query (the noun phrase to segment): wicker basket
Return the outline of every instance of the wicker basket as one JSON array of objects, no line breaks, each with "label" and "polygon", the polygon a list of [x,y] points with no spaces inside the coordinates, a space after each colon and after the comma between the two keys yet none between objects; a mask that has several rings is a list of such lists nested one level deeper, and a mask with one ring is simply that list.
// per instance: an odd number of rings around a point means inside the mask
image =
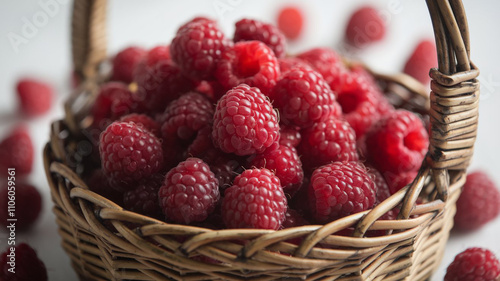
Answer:
[{"label": "wicker basket", "polygon": [[[275,280],[279,279],[306,280],[426,280],[440,263],[453,221],[455,205],[465,179],[465,171],[472,155],[477,126],[479,85],[476,79],[480,71],[470,62],[469,39],[466,17],[460,0],[427,0],[434,28],[438,52],[439,68],[429,71],[432,78],[430,102],[423,86],[408,76],[401,74],[393,76],[374,74],[386,92],[398,107],[408,108],[429,114],[432,128],[429,152],[414,182],[371,210],[359,213],[322,225],[313,225],[291,228],[279,231],[251,229],[233,229],[216,231],[197,227],[170,224],[124,210],[119,206],[91,191],[79,176],[81,172],[80,153],[86,142],[81,130],[89,124],[88,113],[96,94],[97,85],[103,81],[98,66],[106,58],[105,25],[107,0],[75,0],[73,15],[73,52],[75,68],[85,80],[65,104],[66,118],[53,123],[49,142],[44,151],[44,161],[63,247],[71,259],[73,267],[83,280]],[[397,206],[401,209],[397,220],[379,220],[381,216]],[[349,227],[356,229],[351,237],[335,234]],[[383,236],[367,237],[367,232],[373,230],[385,231]],[[299,246],[289,242],[291,238],[303,237]],[[206,259],[192,258],[200,255],[219,261],[215,263]],[[424,203],[416,205],[418,197]]]}]

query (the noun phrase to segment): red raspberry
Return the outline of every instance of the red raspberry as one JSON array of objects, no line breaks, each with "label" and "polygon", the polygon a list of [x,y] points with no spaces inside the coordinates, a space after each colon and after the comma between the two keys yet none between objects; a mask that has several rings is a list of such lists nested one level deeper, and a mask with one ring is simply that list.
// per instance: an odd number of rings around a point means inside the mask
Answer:
[{"label": "red raspberry", "polygon": [[53,90],[51,86],[43,82],[32,79],[23,79],[18,82],[17,87],[17,92],[20,103],[20,108],[22,112],[28,116],[38,116],[44,114],[50,110],[53,98]]},{"label": "red raspberry", "polygon": [[299,128],[297,128],[286,126],[281,126],[280,131],[280,133],[279,144],[291,147],[297,147],[300,143],[302,139],[301,132],[300,134]]},{"label": "red raspberry", "polygon": [[0,170],[5,172],[1,173],[0,177],[8,177],[7,172],[8,168],[15,168],[16,177],[28,175],[32,170],[34,155],[34,149],[32,141],[27,129],[22,126],[16,128],[4,139],[0,143]]},{"label": "red raspberry", "polygon": [[[378,205],[384,201],[391,196],[391,193],[388,185],[383,175],[374,168],[368,166],[367,169],[368,173],[374,182],[377,190],[376,195],[376,199],[374,207]],[[384,214],[380,219],[385,220],[395,220],[397,217],[397,210],[393,209]]]},{"label": "red raspberry", "polygon": [[170,52],[170,46],[168,45],[162,45],[153,48],[148,51],[142,58],[140,62],[139,62],[134,70],[134,80],[140,72],[141,73],[142,73],[146,71],[146,67],[152,67],[158,63],[160,61],[166,60],[170,60],[171,59]]},{"label": "red raspberry", "polygon": [[297,39],[300,35],[302,31],[304,22],[304,17],[302,11],[298,7],[288,6],[290,7],[285,7],[281,9],[278,15],[277,24],[278,28],[282,31],[287,38],[292,40]]},{"label": "red raspberry", "polygon": [[104,173],[102,169],[92,171],[86,181],[87,185],[91,191],[92,191],[110,200],[119,205],[123,205],[123,193],[113,188],[110,183],[109,179]]},{"label": "red raspberry", "polygon": [[343,75],[347,70],[344,65],[340,56],[336,52],[331,49],[324,47],[320,48],[315,48],[300,54],[296,57],[307,63],[315,70],[322,75],[326,82],[334,92],[336,95],[343,83],[344,76]]},{"label": "red raspberry", "polygon": [[299,67],[306,68],[311,67],[308,63],[296,57],[287,57],[283,58],[279,58],[278,61],[280,68],[280,72],[283,77],[286,73],[294,68]]},{"label": "red raspberry", "polygon": [[477,248],[470,248],[456,256],[453,262],[448,266],[444,281],[464,281],[468,280],[481,281],[493,281],[498,280],[500,273],[500,263],[493,253],[487,249]]},{"label": "red raspberry", "polygon": [[394,194],[407,185],[413,182],[417,175],[417,171],[406,171],[408,172],[403,172],[396,174],[394,174],[390,172],[385,172],[384,175],[391,194]]},{"label": "red raspberry", "polygon": [[15,274],[9,271],[10,266],[9,263],[11,258],[7,256],[10,254],[10,248],[1,254],[0,263],[1,261],[0,280],[5,281],[46,281],[48,280],[46,267],[42,261],[38,257],[34,249],[33,249],[25,242],[15,246]]},{"label": "red raspberry", "polygon": [[182,94],[190,91],[195,88],[195,84],[188,78],[182,74],[180,68],[170,60],[160,60],[156,64],[149,66],[147,64],[142,72],[138,71],[136,73],[135,80],[137,83],[138,88],[137,95],[141,99],[142,103],[148,111],[152,111],[152,113],[161,112],[167,107],[169,103],[177,98]]},{"label": "red raspberry", "polygon": [[272,49],[276,57],[279,58],[284,57],[286,52],[286,41],[285,37],[278,28],[273,25],[264,23],[260,21],[256,20],[248,19],[242,19],[235,24],[234,42],[257,40],[262,42]]},{"label": "red raspberry", "polygon": [[139,126],[141,126],[146,130],[147,130],[155,135],[155,136],[160,137],[160,125],[154,120],[148,116],[144,114],[137,114],[133,113],[128,115],[123,116],[118,120],[121,122],[130,122],[134,123]]},{"label": "red raspberry", "polygon": [[222,203],[222,215],[227,228],[240,228],[279,229],[285,219],[285,215],[287,208],[287,201],[279,180],[272,172],[266,169],[250,169],[245,171],[234,179],[233,185],[225,191],[225,196]]},{"label": "red raspberry", "polygon": [[143,48],[133,46],[125,49],[119,52],[114,58],[112,63],[113,71],[112,80],[119,81],[126,83],[131,83],[133,80],[133,76],[134,70],[144,56],[145,56],[146,52]]},{"label": "red raspberry", "polygon": [[379,14],[379,13],[375,8],[368,6],[363,6],[354,12],[350,18],[346,29],[345,38],[348,43],[353,46],[360,48],[365,46],[371,43],[382,40],[385,36],[386,30],[385,22]]},{"label": "red raspberry", "polygon": [[335,96],[320,74],[308,68],[299,67],[291,70],[286,74],[278,82],[271,92],[269,97],[274,100],[274,104],[279,110],[282,123],[286,125],[292,125],[304,128],[310,127],[316,122],[324,121],[330,118],[340,116],[340,108],[335,99]]},{"label": "red raspberry", "polygon": [[155,218],[162,218],[162,211],[159,204],[158,195],[159,190],[165,178],[165,176],[161,174],[154,174],[154,175],[141,181],[138,186],[131,190],[127,191],[123,194],[123,205],[125,209],[144,215],[149,216]]},{"label": "red raspberry", "polygon": [[151,133],[136,124],[123,122],[114,122],[101,133],[99,147],[102,168],[105,174],[110,177],[114,187],[121,190],[126,189],[130,189],[135,183],[156,173],[163,168],[163,153],[160,141]]},{"label": "red raspberry", "polygon": [[368,153],[368,159],[381,173],[390,172],[396,174],[409,171],[414,171],[418,170],[427,151],[429,143],[428,135],[423,123],[414,113],[404,110],[397,110],[379,121],[371,128],[366,137],[366,145]]},{"label": "red raspberry", "polygon": [[354,131],[346,121],[339,119],[330,119],[326,121],[315,123],[313,126],[302,131],[303,140],[299,146],[298,150],[299,150],[305,169],[311,171],[315,168],[336,161],[354,161],[358,160],[358,155],[356,149],[356,137]]},{"label": "red raspberry", "polygon": [[467,180],[464,186],[461,194],[457,202],[457,211],[455,215],[455,228],[462,230],[475,230],[481,228],[482,226],[496,218],[500,212],[500,193],[496,185],[488,175],[481,171],[477,171],[467,175]]},{"label": "red raspberry", "polygon": [[309,200],[314,218],[320,222],[324,223],[335,220],[339,218],[370,209],[374,205],[376,198],[376,186],[372,179],[364,167],[359,162],[335,162],[318,168],[314,171],[310,181],[309,190]]},{"label": "red raspberry", "polygon": [[413,77],[425,85],[428,85],[430,81],[429,72],[432,67],[437,67],[438,63],[437,58],[437,52],[436,47],[433,41],[427,40],[422,40],[416,47],[406,63],[403,72]]},{"label": "red raspberry", "polygon": [[215,75],[223,87],[228,90],[241,84],[247,84],[250,86],[259,88],[263,94],[267,94],[274,85],[280,76],[279,64],[274,54],[270,48],[260,41],[245,41],[236,43],[232,48],[227,48],[223,54],[217,66]]},{"label": "red raspberry", "polygon": [[[40,214],[42,204],[41,200],[41,196],[38,190],[33,185],[18,182],[13,185],[4,184],[0,190],[0,225],[6,226],[10,224],[6,219],[13,218],[17,219],[16,223],[16,230],[23,230],[32,226]],[[10,217],[8,209],[9,204],[8,203],[11,196],[15,196],[15,217]]]},{"label": "red raspberry", "polygon": [[188,76],[194,79],[200,80],[213,78],[216,66],[225,48],[231,44],[229,40],[227,40],[219,29],[215,21],[210,20],[203,18],[197,18],[180,27],[170,46],[170,51],[173,61],[177,63],[184,73]]},{"label": "red raspberry", "polygon": [[261,153],[268,147],[279,140],[279,128],[277,115],[267,97],[261,93],[259,89],[242,84],[227,92],[219,101],[215,110],[212,137],[214,144],[226,153],[233,153],[240,156],[249,155],[256,153]]},{"label": "red raspberry", "polygon": [[302,164],[295,148],[282,145],[274,145],[261,154],[259,154],[251,161],[250,166],[257,168],[265,168],[272,171],[279,178],[285,193],[292,195],[301,187],[304,176],[304,173],[302,169]]},{"label": "red raspberry", "polygon": [[301,226],[310,224],[300,213],[295,210],[288,208],[286,213],[285,215],[285,219],[282,225],[282,229],[288,228]]},{"label": "red raspberry", "polygon": [[227,158],[223,158],[210,165],[210,168],[219,182],[219,188],[222,194],[224,194],[225,190],[231,186],[235,177],[243,172],[243,166],[235,159]]},{"label": "red raspberry", "polygon": [[183,223],[188,224],[192,222],[200,222],[205,220],[214,209],[219,199],[219,193],[218,182],[214,175],[210,170],[208,165],[200,159],[196,158],[190,158],[180,163],[167,173],[165,180],[158,194],[162,210],[168,219],[178,223]]}]

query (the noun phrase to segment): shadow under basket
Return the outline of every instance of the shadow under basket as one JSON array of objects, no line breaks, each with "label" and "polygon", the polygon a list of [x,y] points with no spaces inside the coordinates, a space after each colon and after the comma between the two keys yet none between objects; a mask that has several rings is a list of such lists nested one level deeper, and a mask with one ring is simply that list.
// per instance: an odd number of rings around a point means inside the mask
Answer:
[{"label": "shadow under basket", "polygon": [[[281,230],[239,229],[215,230],[199,227],[170,224],[125,210],[111,201],[91,191],[81,177],[84,165],[81,153],[89,142],[82,132],[88,124],[88,115],[96,95],[99,84],[104,81],[97,66],[106,59],[106,41],[105,26],[107,0],[74,0],[73,15],[73,55],[75,68],[84,80],[65,104],[66,118],[52,123],[50,139],[44,150],[44,163],[54,205],[53,209],[64,249],[71,259],[73,267],[82,280],[363,280],[427,280],[439,266],[453,221],[455,206],[465,180],[466,169],[472,156],[477,126],[479,89],[477,78],[479,71],[470,61],[469,40],[466,17],[460,0],[427,0],[433,24],[438,52],[439,67],[430,71],[432,79],[430,97],[426,92],[426,88],[415,80],[403,74],[383,75],[372,72],[388,97],[399,108],[406,108],[430,117],[431,129],[429,151],[415,180],[373,209],[359,213],[322,225],[309,225]],[[381,220],[382,215],[396,207],[400,210],[397,220]],[[353,229],[352,235],[346,236],[339,234],[347,228]],[[374,231],[382,235],[373,236]]]}]

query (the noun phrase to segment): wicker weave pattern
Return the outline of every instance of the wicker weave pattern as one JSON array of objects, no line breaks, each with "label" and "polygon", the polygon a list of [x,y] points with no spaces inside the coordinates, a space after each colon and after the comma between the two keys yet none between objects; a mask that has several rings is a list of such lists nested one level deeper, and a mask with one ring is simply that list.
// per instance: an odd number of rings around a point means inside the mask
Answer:
[{"label": "wicker weave pattern", "polygon": [[[476,67],[470,63],[468,30],[463,7],[459,0],[427,0],[435,31],[439,57],[439,69],[430,70],[432,81],[430,102],[423,86],[405,74],[385,75],[373,73],[396,106],[431,115],[432,130],[430,151],[414,182],[371,210],[334,221],[326,225],[310,225],[277,231],[263,230],[225,230],[215,231],[203,228],[169,224],[123,210],[120,206],[90,191],[78,174],[82,164],[76,161],[79,142],[85,139],[81,132],[91,121],[87,116],[93,102],[98,85],[104,78],[98,74],[98,65],[105,57],[105,0],[75,0],[73,19],[73,52],[76,70],[87,79],[65,103],[66,119],[53,123],[50,141],[44,151],[45,166],[63,246],[71,259],[76,272],[84,279],[96,280],[275,280],[284,278],[303,280],[426,280],[438,266],[452,225],[456,202],[465,179],[465,170],[472,155],[477,126],[478,84],[475,79],[479,73]],[[386,221],[378,219],[395,207],[400,208],[399,220]],[[348,228],[354,229],[352,237],[341,236],[339,232]],[[415,205],[418,197],[425,203]]]}]

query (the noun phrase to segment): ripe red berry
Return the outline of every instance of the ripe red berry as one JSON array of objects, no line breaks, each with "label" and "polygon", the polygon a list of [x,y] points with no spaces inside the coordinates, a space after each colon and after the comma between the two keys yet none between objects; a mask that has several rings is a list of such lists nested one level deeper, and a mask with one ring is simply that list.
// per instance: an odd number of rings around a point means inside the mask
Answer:
[{"label": "ripe red berry", "polygon": [[417,171],[415,170],[411,170],[413,171],[401,172],[396,174],[389,172],[385,172],[384,175],[391,194],[393,194],[397,192],[404,187],[413,182],[417,175]]},{"label": "ripe red berry", "polygon": [[224,37],[224,35],[219,29],[215,21],[210,20],[203,18],[196,18],[180,27],[175,37],[172,41],[170,47],[170,51],[173,61],[179,65],[184,74],[194,79],[201,80],[207,79],[211,80],[214,76],[215,69],[223,51],[226,47],[231,45],[230,41]]},{"label": "ripe red berry", "polygon": [[301,133],[300,132],[300,128],[291,127],[289,126],[281,126],[280,129],[280,133],[279,144],[291,147],[297,147],[300,143],[302,139]]},{"label": "ripe red berry", "polygon": [[170,49],[169,45],[160,45],[162,46],[158,46],[151,49],[145,54],[137,65],[134,70],[134,80],[136,76],[137,78],[138,73],[142,73],[146,71],[146,67],[152,67],[158,63],[158,61],[169,60],[171,59],[170,50]]},{"label": "ripe red berry", "polygon": [[286,52],[286,41],[285,37],[281,31],[273,25],[262,22],[257,20],[247,19],[243,19],[235,23],[234,42],[257,40],[262,42],[272,49],[276,57],[279,58],[284,57]]},{"label": "ripe red berry", "polygon": [[371,43],[382,40],[384,37],[386,32],[386,28],[385,23],[379,13],[375,8],[368,6],[363,6],[355,11],[350,18],[346,29],[345,38],[348,43],[353,46],[360,48],[365,46]]},{"label": "ripe red berry", "polygon": [[215,208],[220,196],[219,194],[218,181],[210,170],[209,166],[200,159],[196,158],[188,158],[167,173],[165,180],[158,194],[161,207],[167,219],[179,223],[188,224],[192,222],[199,222],[204,221]]},{"label": "ripe red berry", "polygon": [[[28,184],[18,182],[13,185],[3,184],[0,190],[0,225],[5,227],[11,223],[7,220],[8,218],[17,219],[15,223],[17,230],[23,230],[29,228],[36,220],[40,214],[42,205],[40,192],[33,186]],[[13,212],[14,216],[11,216],[12,213],[8,210],[10,198],[10,197],[14,197],[15,205],[15,211]]]},{"label": "ripe red berry", "polygon": [[309,68],[298,67],[291,70],[282,77],[278,82],[269,95],[274,102],[273,104],[279,109],[280,115],[280,121],[285,125],[291,125],[306,128],[311,126],[316,122],[324,121],[331,118],[340,116],[340,108],[335,99],[335,96],[320,74]]},{"label": "ripe red berry", "polygon": [[[374,207],[378,205],[388,198],[392,195],[390,191],[389,187],[383,175],[373,167],[366,167],[368,172],[368,173],[374,182],[377,190],[376,195],[376,199]],[[383,215],[380,219],[385,220],[395,220],[398,214],[396,209],[392,209]]]},{"label": "ripe red berry", "polygon": [[134,70],[146,53],[146,51],[142,48],[133,46],[125,49],[121,51],[113,58],[112,73],[112,80],[116,81],[120,81],[126,83],[131,83],[133,80],[133,76]]},{"label": "ripe red berry", "polygon": [[300,213],[295,210],[288,208],[285,217],[286,215],[285,220],[282,225],[282,229],[288,228],[301,226],[305,225],[309,225],[309,223]]},{"label": "ripe red berry", "polygon": [[455,227],[460,230],[473,230],[481,228],[482,226],[496,218],[500,212],[500,192],[491,178],[485,173],[480,171],[476,171],[468,175],[460,197],[457,202],[457,211],[455,215]]},{"label": "ripe red berry", "polygon": [[214,115],[212,137],[214,144],[226,153],[233,153],[240,156],[249,155],[256,153],[261,153],[273,144],[278,141],[279,135],[279,128],[277,115],[267,97],[261,93],[259,89],[243,84],[228,91],[218,102]]},{"label": "ripe red berry", "polygon": [[234,179],[233,185],[225,191],[225,196],[222,203],[222,216],[227,228],[240,228],[279,229],[285,219],[285,215],[287,208],[287,201],[279,180],[272,172],[266,169],[250,169],[245,171]]},{"label": "ripe red berry", "polygon": [[413,77],[425,85],[429,84],[430,80],[429,73],[430,69],[438,66],[437,57],[437,52],[436,47],[433,41],[427,40],[422,40],[416,47],[406,63],[403,72]]},{"label": "ripe red berry", "polygon": [[487,249],[477,248],[469,248],[456,256],[453,262],[448,266],[444,281],[464,281],[468,280],[481,281],[496,281],[500,276],[500,263],[493,253]]},{"label": "ripe red berry", "polygon": [[164,174],[155,174],[141,181],[134,189],[126,191],[123,195],[123,207],[126,209],[137,213],[155,218],[161,218],[162,212],[159,202],[158,195],[159,190],[165,178]]},{"label": "ripe red berry", "polygon": [[347,122],[341,119],[330,119],[323,122],[316,122],[313,126],[302,131],[302,135],[303,139],[298,149],[306,171],[311,171],[317,167],[337,161],[354,161],[358,160],[358,155],[356,149],[356,139],[355,132]]},{"label": "ripe red berry", "polygon": [[107,175],[106,176],[101,168],[96,170],[92,171],[86,180],[86,183],[90,190],[108,199],[121,206],[123,205],[123,192],[119,191],[115,189],[111,186],[110,181]]},{"label": "ripe red berry", "polygon": [[258,41],[245,41],[237,43],[232,47],[226,49],[218,63],[215,75],[217,79],[224,88],[228,90],[241,84],[247,84],[250,86],[259,88],[263,94],[267,94],[274,85],[280,76],[279,64],[272,50],[262,42]]},{"label": "ripe red berry", "polygon": [[154,120],[148,116],[144,114],[139,114],[133,113],[121,117],[119,120],[121,122],[130,122],[134,123],[139,126],[141,126],[146,130],[154,134],[155,136],[160,137],[160,125]]},{"label": "ripe red berry", "polygon": [[20,108],[22,112],[28,116],[32,117],[42,115],[50,110],[53,98],[53,90],[51,86],[43,82],[32,79],[23,79],[18,82],[17,87],[17,92],[20,104]]},{"label": "ripe red berry", "polygon": [[313,173],[310,181],[309,190],[309,199],[311,211],[314,218],[320,222],[329,222],[345,216],[360,212],[369,209],[374,205],[376,198],[376,186],[372,179],[364,167],[359,162],[335,162],[316,169]]},{"label": "ripe red berry", "polygon": [[286,57],[284,58],[279,58],[278,61],[280,69],[281,76],[284,76],[286,73],[294,68],[298,67],[307,68],[312,68],[308,63],[296,57]]},{"label": "ripe red berry", "polygon": [[5,281],[46,281],[48,280],[46,267],[42,261],[38,257],[36,252],[28,244],[22,243],[15,247],[14,254],[15,252],[15,273],[11,272],[7,269],[11,268],[9,262],[11,261],[9,256],[11,247],[1,254],[0,263],[1,263],[0,274],[0,280]]},{"label": "ripe red berry", "polygon": [[28,175],[32,170],[34,155],[34,147],[30,136],[26,127],[21,126],[16,128],[8,134],[8,136],[0,142],[0,170],[5,172],[1,173],[0,177],[8,177],[7,172],[8,168],[14,168],[17,177]]},{"label": "ripe red berry", "polygon": [[120,190],[126,190],[131,188],[141,180],[150,176],[160,171],[163,167],[163,153],[160,141],[151,133],[139,126],[133,123],[119,122],[114,122],[103,131],[100,136],[99,150],[100,154],[102,168],[105,174],[109,177],[114,187]]},{"label": "ripe red berry", "polygon": [[277,22],[278,27],[283,33],[287,38],[293,40],[298,38],[301,34],[303,28],[304,22],[304,17],[302,11],[297,7],[290,6],[282,8],[279,12]]},{"label": "ripe red berry", "polygon": [[279,178],[285,193],[292,195],[299,189],[302,184],[304,173],[302,169],[302,164],[295,148],[282,145],[273,145],[261,154],[259,154],[250,162],[250,167],[261,168],[265,168],[271,171]]},{"label": "ripe red berry", "polygon": [[368,161],[372,163],[379,171],[383,173],[390,172],[394,174],[411,171],[416,171],[420,167],[428,148],[429,142],[428,134],[421,120],[414,113],[404,110],[397,110],[383,118],[375,124],[372,127],[366,136],[366,144]]},{"label": "ripe red berry", "polygon": [[307,63],[315,70],[323,76],[323,78],[333,91],[336,94],[343,85],[344,73],[348,71],[344,65],[341,58],[334,50],[324,47],[319,48],[314,48],[298,55],[297,54],[297,58]]}]

